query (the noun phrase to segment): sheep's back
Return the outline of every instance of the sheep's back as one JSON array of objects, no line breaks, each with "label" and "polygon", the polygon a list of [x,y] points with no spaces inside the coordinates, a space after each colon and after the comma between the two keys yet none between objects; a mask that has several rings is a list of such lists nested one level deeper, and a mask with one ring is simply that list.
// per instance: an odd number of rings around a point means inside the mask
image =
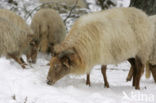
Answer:
[{"label": "sheep's back", "polygon": [[59,43],[64,39],[66,31],[64,24],[61,17],[60,16],[57,12],[51,9],[42,9],[38,11],[34,16],[32,20],[31,27],[34,31],[36,33],[37,33],[39,39],[42,35],[42,37],[48,38],[48,41],[55,44],[55,43]]},{"label": "sheep's back", "polygon": [[151,24],[148,19],[147,15],[143,12],[137,9],[133,8],[114,8],[116,9],[105,10],[105,11],[93,13],[83,16],[75,22],[71,29],[68,36],[65,39],[65,43],[66,41],[68,45],[73,45],[77,50],[80,54],[88,66],[93,66],[97,64],[105,64],[103,65],[112,64],[116,64],[128,59],[129,58],[133,57],[138,56],[143,60],[143,62],[147,60],[149,55],[152,43],[153,35],[153,28]]},{"label": "sheep's back", "polygon": [[15,25],[21,29],[25,32],[27,32],[27,34],[33,34],[32,30],[30,28],[23,19],[22,17],[21,17],[15,13],[6,9],[0,9],[0,17],[4,18],[11,22]]},{"label": "sheep's back", "polygon": [[[153,38],[153,28],[147,16],[143,11],[133,8],[120,8],[120,10],[116,9],[108,11],[108,13],[105,20],[109,22],[105,22],[105,28],[103,34],[104,34],[102,42],[103,40],[105,44],[102,48],[104,48],[105,49],[101,50],[101,54],[105,54],[102,52],[107,51],[110,56],[107,57],[111,58],[109,62],[115,64],[113,63],[118,63],[123,61],[129,58],[137,56],[140,57],[143,62],[144,62],[149,59],[149,54],[151,53]],[[105,46],[107,46],[107,50],[106,48]],[[100,59],[104,59],[106,58],[102,58]]]},{"label": "sheep's back", "polygon": [[9,53],[16,53],[20,52],[20,46],[19,42],[21,38],[20,39],[18,35],[20,34],[19,30],[15,27],[14,26],[13,24],[6,20],[2,18],[0,18],[0,55],[2,56],[6,56],[8,52]]}]

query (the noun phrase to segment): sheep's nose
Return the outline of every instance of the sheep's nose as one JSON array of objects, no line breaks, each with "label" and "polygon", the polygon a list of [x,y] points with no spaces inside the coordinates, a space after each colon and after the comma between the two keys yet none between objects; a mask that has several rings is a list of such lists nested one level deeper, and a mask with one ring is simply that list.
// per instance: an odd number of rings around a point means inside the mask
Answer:
[{"label": "sheep's nose", "polygon": [[51,83],[50,79],[49,81],[48,79],[47,84],[50,85]]}]

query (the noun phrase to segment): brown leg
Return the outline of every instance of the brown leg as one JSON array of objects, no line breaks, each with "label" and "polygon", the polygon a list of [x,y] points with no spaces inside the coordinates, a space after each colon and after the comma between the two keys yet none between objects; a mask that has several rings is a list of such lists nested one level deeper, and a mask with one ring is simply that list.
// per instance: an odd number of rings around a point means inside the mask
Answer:
[{"label": "brown leg", "polygon": [[[131,63],[131,67],[128,74],[126,81],[128,82],[129,80],[130,82],[133,76],[134,69],[132,68],[134,68],[135,64]],[[144,68],[141,72],[141,76],[144,72]],[[132,66],[133,64],[134,66]],[[129,62],[130,62],[130,61],[129,60]]]},{"label": "brown leg", "polygon": [[131,67],[128,74],[126,81],[131,81],[133,74],[133,70],[132,65]]},{"label": "brown leg", "polygon": [[91,86],[90,81],[90,74],[87,74],[87,76],[86,85],[87,85]]},{"label": "brown leg", "polygon": [[32,63],[36,63],[37,55],[37,50],[34,50],[32,54],[31,55]]},{"label": "brown leg", "polygon": [[22,68],[25,68],[25,66],[21,60],[21,59],[14,55],[10,54],[7,55],[12,58],[13,58],[16,62],[20,64]]},{"label": "brown leg", "polygon": [[136,57],[136,69],[137,67],[136,72],[135,85],[135,89],[140,89],[140,81],[142,72],[144,68],[144,64],[142,62],[140,58]]},{"label": "brown leg", "polygon": [[25,65],[27,65],[21,56],[20,58],[21,62]]},{"label": "brown leg", "polygon": [[132,86],[135,86],[135,79],[134,79],[136,76],[136,66],[135,59],[133,58],[132,58],[128,59],[128,60],[131,65],[131,69],[133,70],[132,75],[133,73],[133,79]]},{"label": "brown leg", "polygon": [[106,65],[102,65],[101,70],[103,76],[104,82],[105,83],[104,86],[108,88],[109,88],[109,84],[107,80],[106,69]]},{"label": "brown leg", "polygon": [[155,82],[156,82],[156,65],[149,64],[149,67],[151,71]]}]

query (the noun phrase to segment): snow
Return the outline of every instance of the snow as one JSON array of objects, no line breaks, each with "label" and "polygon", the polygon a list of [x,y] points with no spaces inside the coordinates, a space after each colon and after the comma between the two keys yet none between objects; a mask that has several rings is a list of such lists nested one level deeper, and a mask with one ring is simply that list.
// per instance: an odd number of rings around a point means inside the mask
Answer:
[{"label": "snow", "polygon": [[117,7],[128,7],[130,3],[130,0],[117,0],[118,4],[117,2]]},{"label": "snow", "polygon": [[[142,96],[147,97],[147,103],[154,103],[154,101],[156,93],[156,89],[154,81],[152,77],[148,80],[147,81],[143,75],[143,77],[141,81],[141,89],[140,91],[136,90],[131,86],[131,82],[126,82],[126,77],[130,66],[128,62],[124,62],[118,65],[109,65],[108,68],[107,72],[108,80],[110,84],[110,88],[104,88],[103,82],[103,78],[100,71],[100,66],[95,66],[91,73],[91,87],[85,85],[85,83],[86,75],[78,75],[80,76],[70,75],[65,77],[57,82],[54,86],[50,86],[46,84],[46,79],[49,67],[48,65],[47,67],[48,60],[44,59],[44,57],[38,59],[37,63],[30,66],[27,66],[27,69],[22,69],[17,63],[12,60],[8,60],[3,57],[1,58],[0,59],[0,103],[139,103],[145,103],[146,99],[138,99]],[[124,99],[125,95],[129,97]],[[137,96],[133,97],[134,93]],[[14,101],[13,97],[14,95],[15,99]]]},{"label": "snow", "polygon": [[[107,76],[110,88],[104,88],[103,79],[99,65],[94,67],[91,73],[91,87],[85,85],[86,75],[70,75],[66,76],[57,82],[55,85],[51,86],[47,85],[46,82],[47,74],[50,67],[47,64],[50,58],[49,56],[44,56],[43,54],[39,54],[36,64],[28,65],[26,69],[22,69],[14,60],[9,60],[4,57],[0,57],[0,103],[155,103],[156,99],[156,87],[154,81],[152,77],[150,79],[146,79],[144,74],[140,82],[141,90],[136,90],[131,86],[131,82],[126,82],[126,79],[130,66],[128,62],[124,62],[120,64],[116,65],[108,65]],[[25,5],[29,6],[27,9],[31,11],[37,6],[40,5],[31,0],[14,0],[20,2],[20,6],[21,8],[25,2]],[[98,11],[101,9],[95,5],[95,0],[86,0],[91,4],[89,9],[93,12],[94,11]],[[117,0],[117,8],[122,6],[127,7],[130,0]],[[1,0],[0,4],[5,4],[0,8],[6,8],[11,9],[10,5],[3,2],[6,0]],[[25,14],[20,10],[17,12],[25,19]],[[73,21],[72,19],[69,19],[69,26],[72,25]],[[28,18],[28,24],[30,24],[32,18]],[[62,14],[63,18],[66,17]]]}]

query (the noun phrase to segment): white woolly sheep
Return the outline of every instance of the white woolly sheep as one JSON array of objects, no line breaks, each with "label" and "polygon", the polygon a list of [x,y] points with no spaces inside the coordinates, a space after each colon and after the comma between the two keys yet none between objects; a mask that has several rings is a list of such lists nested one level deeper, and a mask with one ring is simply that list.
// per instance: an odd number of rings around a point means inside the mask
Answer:
[{"label": "white woolly sheep", "polygon": [[1,17],[0,18],[0,56],[5,56],[11,58],[12,58],[16,61],[24,68],[25,68],[25,64],[24,63],[21,59],[20,57],[22,53],[23,54],[26,53],[29,49],[29,44],[31,41],[33,37],[31,36],[33,35],[28,35],[27,32],[23,31],[14,24],[6,19]]},{"label": "white woolly sheep", "polygon": [[[26,23],[23,18],[18,15],[15,13],[9,10],[5,9],[0,9],[0,17],[7,19],[8,21],[14,24],[14,26],[18,27],[20,29],[29,35],[33,35],[33,31],[31,29]],[[34,55],[31,54],[31,53],[34,49],[31,45],[29,49],[31,50],[25,52],[28,52],[24,54],[28,55],[27,56],[27,60],[28,59],[34,56]]]},{"label": "white woolly sheep", "polygon": [[[66,29],[61,17],[60,16],[55,10],[51,9],[42,9],[40,10],[36,13],[32,19],[31,27],[35,34],[39,42],[39,50],[44,53],[50,52],[51,54],[53,51],[53,47],[54,45],[59,43],[64,40],[66,32]],[[35,61],[34,59],[33,61]]]},{"label": "white woolly sheep", "polygon": [[143,69],[144,65],[149,58],[149,54],[151,53],[151,49],[153,46],[153,33],[154,31],[152,23],[149,20],[146,14],[142,11],[138,9],[134,8],[115,8],[99,12],[91,13],[87,15],[81,17],[75,22],[70,31],[63,42],[59,45],[55,47],[55,55],[52,59],[50,64],[51,66],[47,77],[48,81],[47,84],[53,84],[60,79],[66,75],[71,73],[76,74],[80,74],[89,73],[94,65],[100,64],[103,65],[113,64],[117,64],[125,60],[129,59],[132,64],[136,61],[136,66],[133,68],[136,68],[137,72],[135,76],[135,81],[134,85],[137,90],[141,87],[139,86],[141,75],[141,70]]}]

